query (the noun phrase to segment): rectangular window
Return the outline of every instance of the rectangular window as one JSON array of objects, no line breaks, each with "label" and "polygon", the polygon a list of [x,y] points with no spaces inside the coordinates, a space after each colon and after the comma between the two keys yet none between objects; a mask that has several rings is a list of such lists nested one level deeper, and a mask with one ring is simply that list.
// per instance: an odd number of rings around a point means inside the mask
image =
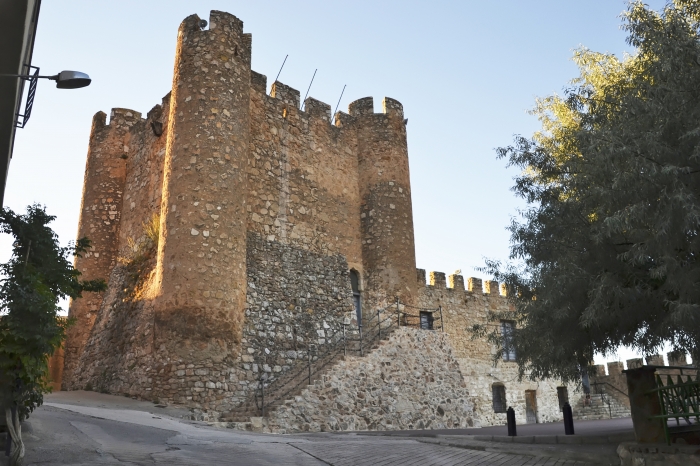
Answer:
[{"label": "rectangular window", "polygon": [[433,320],[434,322],[433,316],[431,312],[421,311],[420,312],[420,328],[426,330],[433,330]]},{"label": "rectangular window", "polygon": [[493,384],[492,387],[492,394],[493,408],[495,413],[506,413],[506,404],[505,386],[501,384]]},{"label": "rectangular window", "polygon": [[515,325],[515,323],[511,321],[501,321],[501,328],[503,348],[503,361],[515,361],[516,357],[516,353],[515,348],[513,342],[513,336]]}]

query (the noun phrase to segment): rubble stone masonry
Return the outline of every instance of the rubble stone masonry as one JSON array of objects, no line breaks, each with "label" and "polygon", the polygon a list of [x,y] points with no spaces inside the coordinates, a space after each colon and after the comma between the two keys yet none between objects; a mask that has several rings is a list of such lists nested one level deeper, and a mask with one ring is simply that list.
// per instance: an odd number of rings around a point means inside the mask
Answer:
[{"label": "rubble stone masonry", "polygon": [[376,350],[367,357],[350,357],[338,364],[313,385],[306,388],[298,395],[274,412],[264,426],[266,431],[280,433],[311,431],[336,431],[464,428],[478,426],[473,402],[445,334],[404,327],[395,332]]},{"label": "rubble stone masonry", "polygon": [[[398,100],[383,98],[381,111],[376,111],[371,96],[351,102],[347,113],[332,115],[330,106],[311,97],[301,104],[299,91],[277,81],[269,87],[265,76],[251,70],[252,38],[237,17],[212,10],[207,27],[193,14],[179,26],[172,89],[143,119],[139,112],[117,108],[94,116],[88,151],[78,236],[92,239],[92,250],[75,261],[84,278],[109,280],[106,293],[90,293],[71,303],[69,313],[77,322],[68,332],[62,388],[91,389],[189,406],[198,418],[214,420],[237,409],[247,409],[262,373],[270,383],[296,370],[312,350],[337,342],[342,330],[358,333],[355,304],[358,294],[367,326],[379,310],[393,306],[398,297],[405,311],[441,313],[444,333],[402,328],[374,353],[330,365],[322,385],[303,393],[299,409],[314,418],[303,423],[293,408],[284,404],[275,415],[281,430],[319,429],[453,427],[504,423],[506,414],[493,412],[492,385],[505,384],[507,404],[515,407],[519,422],[525,422],[525,390],[534,390],[538,423],[560,419],[556,381],[519,382],[513,361],[492,365],[493,348],[485,341],[472,339],[468,328],[486,319],[486,312],[508,307],[507,299],[499,294],[497,283],[468,279],[432,272],[427,286],[424,271],[416,271],[410,176],[404,110]],[[359,279],[354,297],[351,282],[355,274]],[[388,404],[385,417],[376,406]],[[348,403],[330,400],[341,395]]]}]

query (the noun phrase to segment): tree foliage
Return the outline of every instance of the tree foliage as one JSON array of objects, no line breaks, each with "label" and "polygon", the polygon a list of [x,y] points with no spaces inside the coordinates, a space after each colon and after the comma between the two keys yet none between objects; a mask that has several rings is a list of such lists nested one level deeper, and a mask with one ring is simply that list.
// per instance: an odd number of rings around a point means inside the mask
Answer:
[{"label": "tree foliage", "polygon": [[18,215],[7,209],[0,210],[0,232],[10,234],[14,239],[11,259],[0,266],[1,279],[0,286],[0,408],[14,408],[20,420],[25,419],[43,400],[43,394],[49,391],[47,380],[48,359],[64,339],[67,322],[57,316],[59,301],[68,297],[79,298],[82,291],[101,291],[105,289],[105,281],[79,281],[80,272],[69,262],[70,256],[85,252],[90,244],[86,237],[67,247],[60,247],[57,236],[48,224],[56,218],[48,215],[42,206],[28,206],[26,215]]},{"label": "tree foliage", "polygon": [[[513,146],[498,149],[498,156],[523,170],[512,189],[529,204],[511,224],[511,258],[517,265],[488,261],[484,269],[506,284],[515,310],[491,314],[491,320],[515,320],[519,325],[511,340],[516,349],[521,375],[576,380],[597,352],[608,354],[625,344],[652,355],[668,340],[675,349],[690,352],[695,360],[700,357],[700,87],[700,1],[677,0],[656,13],[640,2],[631,2],[623,16],[623,26],[636,53],[622,58],[581,48],[573,56],[581,74],[562,95],[538,99],[533,112],[543,126],[532,138],[517,137]],[[475,332],[488,335],[495,344],[502,337],[477,324]]]}]

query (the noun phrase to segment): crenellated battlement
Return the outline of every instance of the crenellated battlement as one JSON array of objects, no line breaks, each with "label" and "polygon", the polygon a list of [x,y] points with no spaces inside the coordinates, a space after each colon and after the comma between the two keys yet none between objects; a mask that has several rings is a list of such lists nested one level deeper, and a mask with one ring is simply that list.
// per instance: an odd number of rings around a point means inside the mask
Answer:
[{"label": "crenellated battlement", "polygon": [[365,115],[369,115],[374,114],[374,110],[373,97],[367,97],[358,99],[350,103],[348,107],[348,112],[351,116],[358,117]]},{"label": "crenellated battlement", "polygon": [[341,111],[338,111],[333,117],[333,124],[337,127],[341,128],[349,126],[353,124],[356,119],[349,114]]},{"label": "crenellated battlement", "polygon": [[[664,360],[664,356],[660,354],[649,355],[644,358],[632,358],[625,361],[628,370],[644,366],[646,361],[646,365],[659,366],[684,366],[688,365],[687,355],[684,353],[670,352],[666,354],[668,365]],[[622,361],[612,361],[605,364],[593,365],[594,373],[596,378],[612,377],[621,376],[625,368]],[[607,366],[607,375],[606,373]]]},{"label": "crenellated battlement", "polygon": [[[452,274],[446,277],[446,273],[435,271],[431,271],[427,275],[425,269],[416,268],[416,273],[417,283],[419,287],[430,287],[436,290],[445,289],[451,291],[461,291],[471,293],[480,293],[485,295],[503,297],[507,296],[505,285],[493,280],[482,281],[482,279],[474,277],[468,277],[466,289],[463,275],[457,274]],[[426,276],[430,278],[426,286]]]},{"label": "crenellated battlement", "polygon": [[463,276],[458,274],[451,274],[448,278],[448,287],[454,290],[465,291],[465,285]]},{"label": "crenellated battlement", "polygon": [[482,293],[483,291],[482,279],[474,277],[469,277],[467,281],[467,290],[474,293]]},{"label": "crenellated battlement", "polygon": [[430,271],[430,286],[432,286],[436,288],[445,288],[446,284],[445,273],[441,272]]},{"label": "crenellated battlement", "polygon": [[270,93],[270,97],[278,99],[292,107],[298,109],[300,105],[300,91],[284,84],[278,81],[277,81],[272,84],[272,88]]},{"label": "crenellated battlement", "polygon": [[266,94],[267,90],[267,76],[257,72],[251,69],[251,85],[252,89],[256,91],[261,93]]},{"label": "crenellated battlement", "polygon": [[134,125],[142,120],[140,112],[134,110],[123,108],[112,108],[110,112],[110,118],[109,122],[107,126],[114,127],[119,126],[123,126],[130,127]]},{"label": "crenellated battlement", "polygon": [[304,108],[307,113],[311,116],[320,118],[326,121],[331,122],[331,106],[325,103],[311,97],[308,97],[304,103]]},{"label": "crenellated battlement", "polygon": [[374,106],[373,97],[365,97],[351,102],[348,107],[348,113],[354,117],[361,117],[371,115],[384,115],[403,119],[404,115],[403,106],[400,102],[392,98],[384,97],[382,101],[382,113],[374,113]]},{"label": "crenellated battlement", "polygon": [[391,98],[385,97],[382,102],[383,106],[383,113],[389,115],[395,116],[395,117],[403,119],[404,117],[403,106],[400,102],[396,100]]}]

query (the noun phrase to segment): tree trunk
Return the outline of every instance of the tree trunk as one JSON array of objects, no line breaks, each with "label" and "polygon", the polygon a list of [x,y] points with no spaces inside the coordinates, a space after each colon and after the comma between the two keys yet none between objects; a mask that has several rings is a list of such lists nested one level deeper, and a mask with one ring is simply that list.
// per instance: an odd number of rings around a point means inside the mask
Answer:
[{"label": "tree trunk", "polygon": [[5,413],[8,432],[12,440],[13,447],[11,452],[9,466],[19,466],[22,464],[25,454],[25,449],[21,437],[21,427],[18,412],[13,408],[6,408]]}]

